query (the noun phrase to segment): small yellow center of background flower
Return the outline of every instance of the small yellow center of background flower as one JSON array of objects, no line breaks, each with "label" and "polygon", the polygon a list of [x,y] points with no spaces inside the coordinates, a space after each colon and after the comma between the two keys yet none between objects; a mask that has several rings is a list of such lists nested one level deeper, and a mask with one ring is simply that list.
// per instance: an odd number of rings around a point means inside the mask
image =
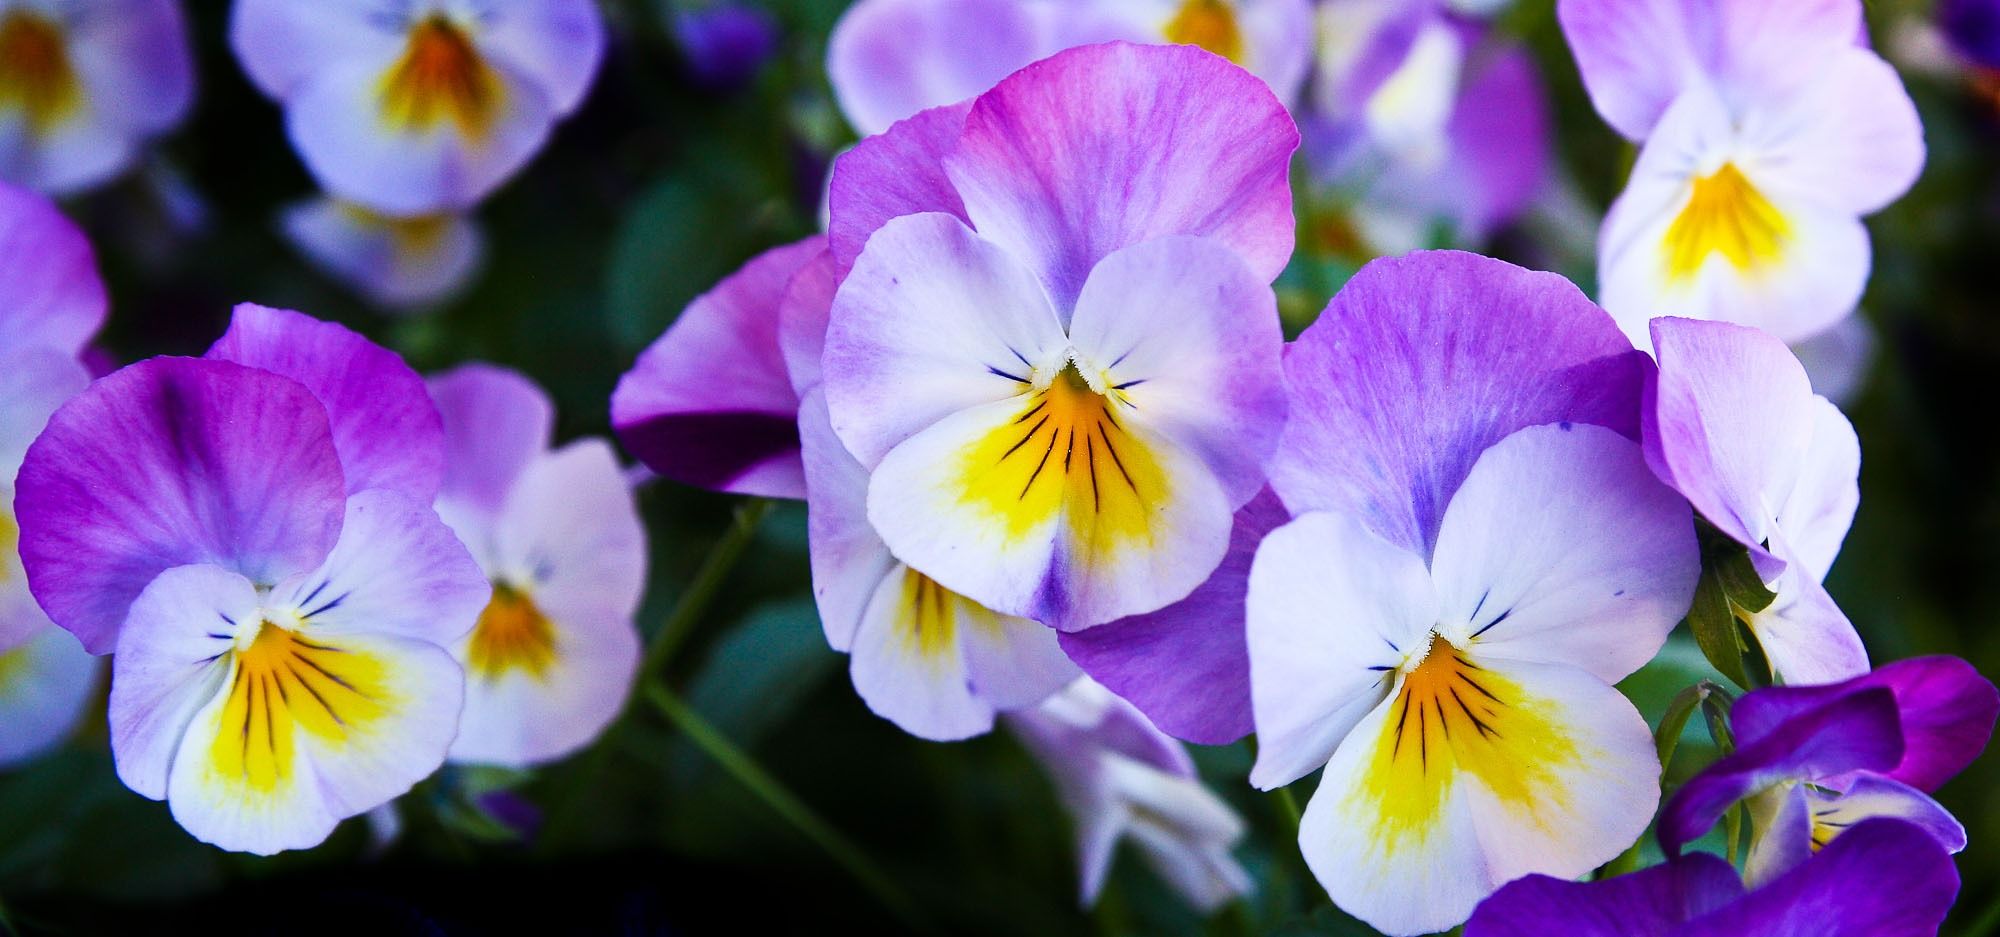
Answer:
[{"label": "small yellow center of background flower", "polygon": [[0,507],[0,585],[8,582],[12,577],[13,560],[18,548],[18,527],[12,516],[4,507]]},{"label": "small yellow center of background flower", "polygon": [[291,779],[298,730],[331,741],[344,740],[389,712],[394,704],[388,697],[385,664],[367,653],[309,639],[283,627],[264,621],[249,644],[234,652],[234,671],[211,751],[211,766],[221,779],[240,782],[257,791],[268,792]]},{"label": "small yellow center of background flower", "polygon": [[82,89],[70,59],[59,24],[35,12],[19,9],[0,15],[0,113],[21,110],[30,131],[40,136],[53,130],[80,111],[83,101]]},{"label": "small yellow center of background flower", "polygon": [[1725,164],[1712,175],[1695,179],[1691,197],[1669,228],[1665,242],[1668,279],[1683,283],[1696,275],[1710,256],[1719,254],[1740,271],[1751,274],[1776,262],[1792,233],[1788,221],[1733,164]]},{"label": "small yellow center of background flower", "polygon": [[1243,62],[1244,44],[1240,27],[1229,0],[1185,0],[1165,28],[1164,35],[1169,43],[1195,45],[1238,64]]},{"label": "small yellow center of background flower", "polygon": [[512,586],[502,583],[495,585],[488,605],[480,616],[470,637],[467,659],[473,673],[490,681],[499,679],[512,671],[520,671],[541,680],[556,661],[557,652],[554,626],[528,594]]},{"label": "small yellow center of background flower", "polygon": [[499,113],[505,90],[498,74],[487,64],[461,26],[441,16],[433,16],[417,23],[411,30],[404,53],[382,78],[380,103],[383,122],[394,131],[426,132],[449,120],[463,135],[476,140],[486,137]]}]

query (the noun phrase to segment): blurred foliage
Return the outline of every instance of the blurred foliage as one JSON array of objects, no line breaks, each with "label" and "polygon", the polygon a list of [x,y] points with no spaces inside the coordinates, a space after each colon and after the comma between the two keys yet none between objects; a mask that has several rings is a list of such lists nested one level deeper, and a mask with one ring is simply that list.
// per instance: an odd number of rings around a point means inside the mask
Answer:
[{"label": "blurred foliage", "polygon": [[[722,93],[691,80],[652,0],[607,1],[614,43],[591,98],[527,172],[479,211],[491,244],[485,274],[458,300],[424,318],[388,319],[309,269],[276,234],[275,213],[313,188],[287,146],[279,112],[243,78],[225,44],[225,3],[191,3],[201,71],[199,108],[142,175],[67,206],[93,234],[115,301],[106,344],[122,358],[198,352],[223,331],[231,304],[248,299],[339,320],[395,347],[426,371],[477,358],[520,368],[558,400],[561,437],[608,433],[607,398],[619,374],[688,301],[759,250],[811,233],[827,160],[850,140],[825,87],[824,40],[842,5],[832,0],[769,0],[787,38],[753,85]],[[359,820],[317,850],[268,859],[222,854],[181,834],[163,806],[128,792],[115,778],[100,712],[62,752],[0,777],[0,893],[7,921],[30,934],[203,930],[284,934],[360,927],[376,933],[821,931],[846,925],[893,933],[905,924],[697,747],[636,701],[622,726],[573,759],[524,777],[446,770],[399,803],[401,835],[385,845]],[[1366,935],[1327,904],[1301,862],[1280,803],[1242,783],[1252,757],[1247,743],[1195,752],[1204,774],[1253,826],[1240,855],[1261,885],[1256,897],[1202,921],[1130,855],[1122,856],[1099,906],[1080,912],[1070,830],[1045,779],[1004,733],[949,746],[916,741],[865,711],[822,638],[809,594],[802,509],[775,511],[666,671],[684,701],[888,873],[939,933]],[[2000,433],[2000,307],[2000,113],[1955,76],[1908,74],[1929,132],[1930,168],[1911,195],[1874,220],[1876,269],[1865,306],[1880,348],[1866,392],[1848,407],[1864,444],[1862,509],[1829,584],[1881,662],[1924,653],[1956,653],[2000,675]],[[1591,111],[1545,0],[1523,0],[1501,23],[1535,48],[1556,105],[1565,190],[1594,212],[1615,197],[1631,152]],[[662,622],[730,521],[731,499],[660,483],[641,495],[654,553],[642,628]],[[1963,901],[1947,933],[1990,933],[2000,906],[2000,760],[1987,757],[1940,794],[1970,829]],[[1503,236],[1495,254],[1565,273],[1590,289],[1594,230],[1541,218]],[[1655,721],[1686,686],[1720,677],[1685,632],[1621,688]],[[1297,332],[1358,265],[1358,258],[1305,249],[1280,284],[1289,330]],[[1716,753],[1702,719],[1688,719],[1667,775],[1677,784]],[[1879,0],[1869,6],[1882,48],[1926,14],[1924,2]],[[197,206],[164,195],[174,184],[193,192]]]}]

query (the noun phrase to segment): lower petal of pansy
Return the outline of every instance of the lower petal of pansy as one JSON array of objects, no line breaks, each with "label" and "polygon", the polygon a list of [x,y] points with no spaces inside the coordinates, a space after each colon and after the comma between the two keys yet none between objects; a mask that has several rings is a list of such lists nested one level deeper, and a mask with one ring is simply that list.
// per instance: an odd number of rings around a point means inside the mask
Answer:
[{"label": "lower petal of pansy", "polygon": [[319,269],[380,305],[396,311],[411,311],[439,302],[459,290],[476,271],[484,255],[484,240],[478,225],[465,214],[433,214],[402,218],[379,214],[359,205],[330,198],[320,198],[288,206],[281,219],[283,231],[294,247]]},{"label": "lower petal of pansy", "polygon": [[466,668],[466,702],[449,756],[452,761],[522,767],[563,757],[589,743],[614,719],[626,700],[639,661],[639,636],[626,611],[608,607],[570,609],[558,617],[537,603],[534,594],[499,582],[485,611],[456,654]]},{"label": "lower petal of pansy", "polygon": [[85,652],[74,636],[47,623],[41,630],[0,651],[0,766],[15,764],[53,748],[75,729],[97,687],[97,658]]},{"label": "lower petal of pansy", "polygon": [[855,688],[871,710],[918,737],[944,741],[970,737],[990,731],[997,708],[973,690],[964,648],[972,631],[1003,629],[1002,617],[955,593],[913,569],[897,565],[880,581],[862,618],[852,646],[850,671]]},{"label": "lower petal of pansy", "polygon": [[1792,564],[1767,585],[1777,595],[1769,607],[1754,613],[1737,608],[1736,613],[1756,638],[1775,675],[1785,683],[1818,684],[1837,682],[1869,671],[1867,652],[1853,626],[1820,582],[1798,564]]},{"label": "lower petal of pansy", "polygon": [[1477,659],[1440,639],[1412,659],[1391,697],[1357,726],[1330,762],[1301,826],[1301,846],[1320,881],[1343,909],[1391,934],[1429,933],[1463,922],[1479,900],[1507,881],[1533,872],[1573,878],[1610,859],[1644,832],[1657,801],[1658,762],[1643,718],[1615,690],[1575,667]]},{"label": "lower petal of pansy", "polygon": [[1036,704],[1081,677],[1081,670],[1065,655],[1055,630],[1025,619],[995,614],[991,625],[975,616],[971,619],[977,627],[965,628],[961,640],[968,678],[975,693],[1003,712]]}]

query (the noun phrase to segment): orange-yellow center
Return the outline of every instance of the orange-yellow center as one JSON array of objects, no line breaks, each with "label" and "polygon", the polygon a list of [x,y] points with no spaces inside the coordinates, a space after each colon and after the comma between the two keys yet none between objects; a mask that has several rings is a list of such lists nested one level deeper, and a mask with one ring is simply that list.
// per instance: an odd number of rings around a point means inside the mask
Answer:
[{"label": "orange-yellow center", "polygon": [[495,585],[488,605],[481,614],[469,639],[467,659],[472,673],[488,680],[497,680],[512,671],[521,671],[536,679],[543,679],[557,658],[555,627],[528,594],[502,582]]},{"label": "orange-yellow center", "polygon": [[1694,180],[1690,200],[1671,224],[1664,240],[1668,280],[1681,283],[1693,278],[1711,256],[1719,254],[1742,273],[1754,273],[1778,261],[1792,233],[1789,222],[1734,164],[1725,164],[1713,174]]},{"label": "orange-yellow center", "polygon": [[234,652],[234,671],[210,754],[211,764],[217,775],[266,793],[291,778],[299,730],[327,740],[342,740],[392,711],[385,664],[367,653],[318,641],[266,621],[248,646]]},{"label": "orange-yellow center", "polygon": [[469,138],[484,139],[499,115],[505,91],[499,75],[488,65],[462,27],[443,16],[433,16],[417,23],[411,30],[403,54],[382,79],[380,94],[381,118],[390,129],[405,132],[427,132],[448,121]]},{"label": "orange-yellow center", "polygon": [[60,25],[47,17],[23,8],[0,14],[0,112],[21,111],[31,132],[41,135],[57,127],[80,111],[84,96],[67,49]]},{"label": "orange-yellow center", "polygon": [[1244,42],[1239,23],[1229,0],[1185,0],[1164,29],[1165,37],[1169,43],[1194,45],[1239,64],[1243,61]]}]

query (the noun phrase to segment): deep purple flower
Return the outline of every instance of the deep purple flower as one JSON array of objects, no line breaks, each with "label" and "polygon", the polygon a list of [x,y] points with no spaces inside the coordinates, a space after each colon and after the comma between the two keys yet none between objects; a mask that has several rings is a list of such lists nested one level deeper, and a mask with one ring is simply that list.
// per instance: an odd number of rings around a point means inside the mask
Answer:
[{"label": "deep purple flower", "polygon": [[749,81],[777,49],[779,27],[764,10],[728,3],[692,9],[679,9],[671,14],[673,31],[695,77],[707,85],[718,87],[732,87]]},{"label": "deep purple flower", "polygon": [[2000,3],[1993,0],[1941,0],[1937,14],[1940,25],[1953,48],[1977,65],[1991,69],[2000,69]]}]

